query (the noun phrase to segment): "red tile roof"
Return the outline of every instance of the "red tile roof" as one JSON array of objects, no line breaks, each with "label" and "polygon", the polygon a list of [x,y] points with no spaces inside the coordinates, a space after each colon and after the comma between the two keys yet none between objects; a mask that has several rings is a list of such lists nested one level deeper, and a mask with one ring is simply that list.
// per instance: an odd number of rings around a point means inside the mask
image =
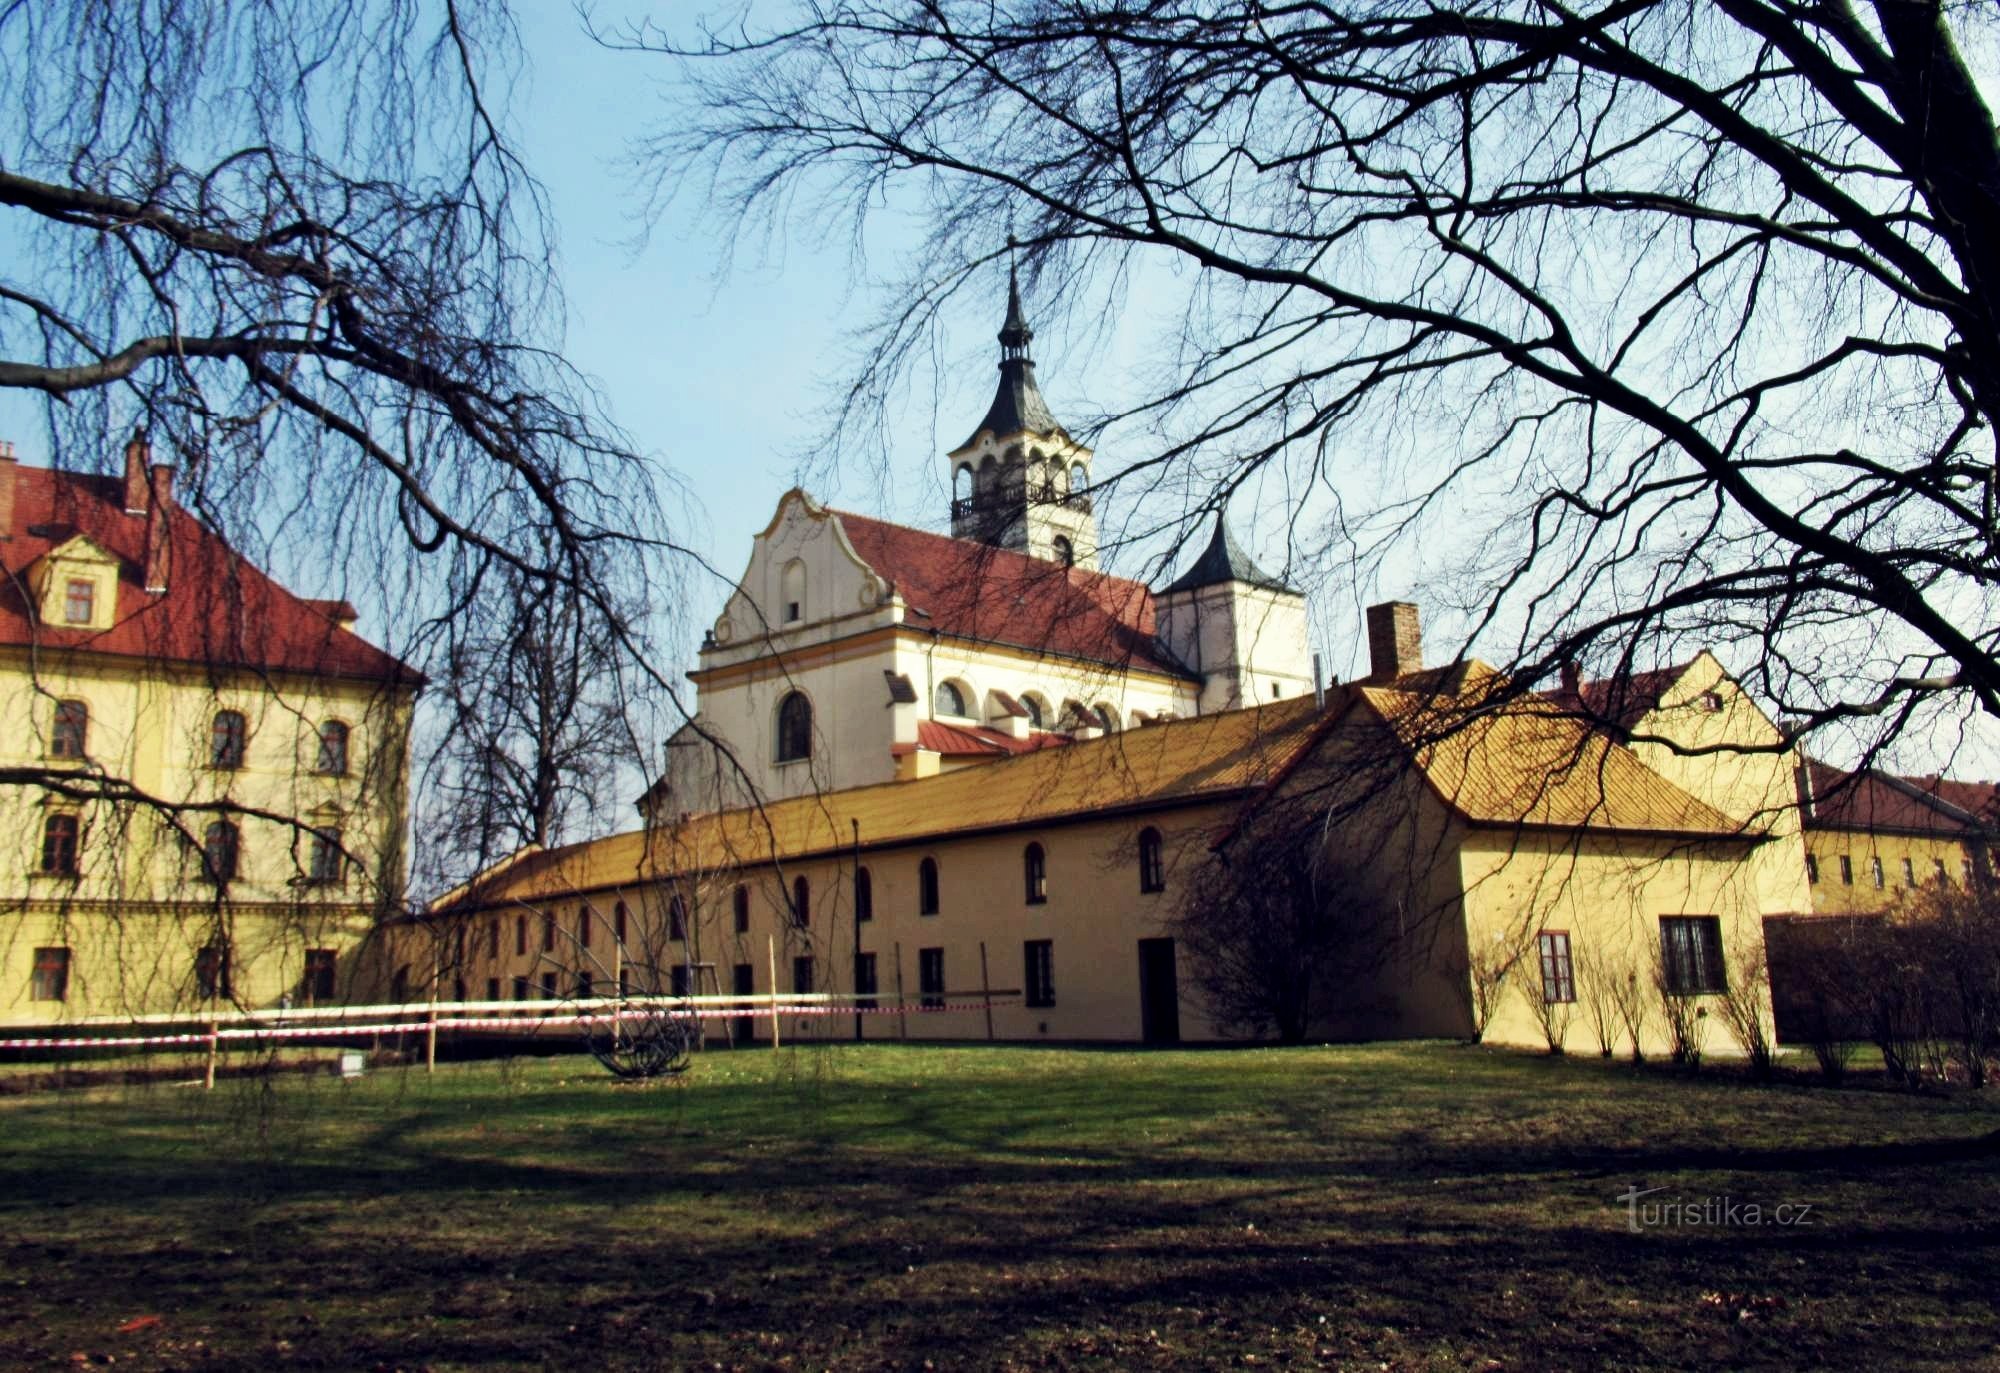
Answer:
[{"label": "red tile roof", "polygon": [[1036,732],[1017,738],[999,730],[977,725],[959,725],[925,718],[917,723],[917,748],[949,756],[980,755],[1012,755],[1039,751],[1046,748],[1063,746],[1071,741],[1065,736],[1044,732]]},{"label": "red tile roof", "polygon": [[1575,690],[1561,689],[1547,693],[1548,697],[1562,709],[1583,715],[1595,722],[1608,724],[1628,734],[1639,720],[1658,707],[1661,697],[1688,669],[1688,663],[1653,670],[1580,682]]},{"label": "red tile roof", "polygon": [[1950,810],[1930,803],[1916,779],[1901,779],[1873,770],[1850,772],[1810,759],[1802,770],[1801,808],[1807,827],[1967,836],[1976,834],[1979,828],[1952,802]]},{"label": "red tile roof", "polygon": [[900,593],[913,613],[904,623],[950,636],[1101,663],[1118,668],[1142,668],[1192,680],[1194,675],[1157,640],[1152,592],[1142,583],[839,511],[834,511],[856,553]]},{"label": "red tile roof", "polygon": [[[14,487],[12,523],[0,548],[8,585],[0,588],[0,643],[232,668],[421,684],[419,673],[335,623],[331,615],[351,610],[342,602],[310,602],[292,594],[228,547],[221,537],[179,507],[169,506],[167,591],[150,595],[143,587],[148,517],[124,512],[123,485],[117,478],[79,475],[7,463]],[[102,630],[74,629],[40,621],[26,574],[33,562],[79,533],[120,561],[112,626]]]}]

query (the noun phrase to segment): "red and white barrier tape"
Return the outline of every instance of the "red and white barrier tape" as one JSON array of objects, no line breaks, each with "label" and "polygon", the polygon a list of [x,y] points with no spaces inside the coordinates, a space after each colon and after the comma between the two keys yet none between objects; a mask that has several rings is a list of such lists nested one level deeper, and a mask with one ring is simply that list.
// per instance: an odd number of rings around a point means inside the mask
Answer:
[{"label": "red and white barrier tape", "polygon": [[[665,1013],[693,1020],[752,1018],[773,1016],[823,1016],[933,1014],[1015,1004],[1011,999],[988,1002],[945,1003],[911,1007],[805,1006],[765,1005],[683,1011],[653,1007],[562,1015],[546,1014],[459,1018],[441,1012],[434,1026],[439,1032],[499,1029],[525,1030],[613,1022]],[[330,1022],[155,1035],[112,1037],[18,1038],[0,1039],[0,1049],[144,1048],[178,1046],[207,1046],[211,1041],[270,1040],[424,1033],[433,1027],[429,1020],[354,1024]]]}]

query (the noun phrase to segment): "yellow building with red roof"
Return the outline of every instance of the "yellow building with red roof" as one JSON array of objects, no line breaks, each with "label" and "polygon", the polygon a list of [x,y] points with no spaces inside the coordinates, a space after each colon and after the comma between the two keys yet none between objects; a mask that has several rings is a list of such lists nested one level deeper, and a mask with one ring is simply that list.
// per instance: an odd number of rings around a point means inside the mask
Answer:
[{"label": "yellow building with red roof", "polygon": [[0,766],[12,784],[0,799],[0,1021],[25,1023],[345,998],[374,923],[403,900],[408,728],[421,677],[355,633],[351,606],[297,597],[237,553],[175,499],[173,473],[135,436],[119,478],[24,467],[0,444]]}]

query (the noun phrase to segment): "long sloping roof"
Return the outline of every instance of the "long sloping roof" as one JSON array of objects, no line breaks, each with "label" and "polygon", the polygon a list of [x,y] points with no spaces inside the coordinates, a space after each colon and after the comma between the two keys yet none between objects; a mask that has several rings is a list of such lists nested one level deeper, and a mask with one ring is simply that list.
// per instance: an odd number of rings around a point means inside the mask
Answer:
[{"label": "long sloping roof", "polygon": [[1485,663],[1462,664],[1454,679],[1433,674],[1355,690],[1404,747],[1436,795],[1461,818],[1477,824],[1547,826],[1707,836],[1751,833],[1745,823],[1716,809],[1649,768],[1631,750],[1531,696],[1487,708],[1502,692],[1505,681]]},{"label": "long sloping roof", "polygon": [[950,636],[1098,662],[1113,668],[1143,668],[1188,680],[1194,677],[1157,639],[1153,594],[1143,583],[841,511],[833,511],[856,554],[896,589],[912,612],[905,624]]},{"label": "long sloping roof", "polygon": [[1800,772],[1802,822],[1809,828],[1899,832],[1962,838],[1980,835],[1984,816],[1962,801],[1979,801],[1979,784],[1953,783],[1936,778],[1901,778],[1871,768],[1852,772],[1809,758]]},{"label": "long sloping roof", "polygon": [[1241,795],[1274,775],[1306,741],[1317,718],[1308,697],[1253,708],[1155,725],[918,780],[881,784],[698,816],[672,828],[637,830],[560,848],[522,854],[446,899],[446,908],[531,901],[632,884],[672,873],[721,870],[848,850],[854,842],[856,822],[863,848],[920,843],[956,835],[1023,826],[1097,813]]},{"label": "long sloping roof", "polygon": [[[20,466],[13,473],[13,521],[0,548],[7,583],[0,590],[0,643],[220,668],[415,683],[422,679],[414,670],[335,622],[351,609],[338,601],[310,601],[296,596],[231,549],[222,538],[175,504],[167,504],[168,589],[151,593],[144,588],[148,516],[126,513],[120,480]],[[80,534],[119,561],[112,624],[105,629],[79,629],[42,621],[31,601],[27,573],[33,562]]]}]

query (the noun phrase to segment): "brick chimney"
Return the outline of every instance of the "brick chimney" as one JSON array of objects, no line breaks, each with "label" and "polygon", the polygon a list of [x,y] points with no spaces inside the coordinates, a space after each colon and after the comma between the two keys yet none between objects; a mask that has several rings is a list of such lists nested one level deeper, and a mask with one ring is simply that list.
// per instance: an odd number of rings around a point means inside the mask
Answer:
[{"label": "brick chimney", "polygon": [[145,514],[149,507],[148,472],[152,452],[144,428],[137,428],[127,444],[124,453],[124,476],[123,481],[124,511],[129,515]]},{"label": "brick chimney", "polygon": [[14,442],[0,439],[0,541],[11,540],[13,528],[16,486],[17,462]]},{"label": "brick chimney", "polygon": [[148,472],[146,547],[144,587],[148,593],[158,594],[167,591],[171,548],[168,525],[173,506],[172,482],[174,469],[168,464],[152,464]]},{"label": "brick chimney", "polygon": [[1580,695],[1581,675],[1578,665],[1573,661],[1566,660],[1559,666],[1561,691],[1567,696],[1575,697]]},{"label": "brick chimney", "polygon": [[1385,682],[1421,670],[1423,665],[1418,606],[1407,602],[1388,602],[1368,607],[1366,614],[1371,666],[1370,681]]}]

